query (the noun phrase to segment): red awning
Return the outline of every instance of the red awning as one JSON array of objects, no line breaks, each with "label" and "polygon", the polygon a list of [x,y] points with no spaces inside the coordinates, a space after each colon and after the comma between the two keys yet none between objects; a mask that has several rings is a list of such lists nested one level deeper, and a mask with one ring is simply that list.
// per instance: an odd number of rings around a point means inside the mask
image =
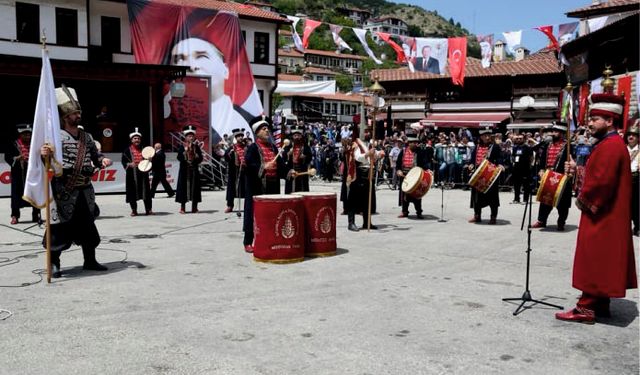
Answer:
[{"label": "red awning", "polygon": [[506,112],[470,112],[466,113],[432,113],[428,114],[427,118],[420,120],[420,124],[423,126],[435,127],[433,126],[444,127],[453,127],[458,128],[462,127],[471,128],[479,128],[492,127],[505,121],[510,118],[510,113]]}]

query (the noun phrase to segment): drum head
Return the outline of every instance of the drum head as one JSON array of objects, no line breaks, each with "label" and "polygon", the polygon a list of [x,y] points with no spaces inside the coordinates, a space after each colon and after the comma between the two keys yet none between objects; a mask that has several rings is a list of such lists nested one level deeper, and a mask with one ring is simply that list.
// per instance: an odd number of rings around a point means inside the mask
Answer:
[{"label": "drum head", "polygon": [[152,165],[151,161],[147,160],[142,160],[138,165],[138,169],[142,172],[148,172],[151,170],[152,166]]},{"label": "drum head", "polygon": [[143,158],[147,159],[151,159],[155,154],[155,150],[153,147],[149,146],[148,146],[144,148],[143,149],[141,153],[142,153]]},{"label": "drum head", "polygon": [[320,192],[296,192],[291,194],[296,195],[297,195],[305,197],[336,197],[336,193]]},{"label": "drum head", "polygon": [[402,184],[402,191],[406,193],[410,191],[422,178],[423,169],[419,167],[413,167],[407,174],[404,178]]},{"label": "drum head", "polygon": [[301,200],[303,199],[302,196],[296,195],[274,194],[263,194],[265,195],[254,196],[254,200],[288,200],[292,201]]}]

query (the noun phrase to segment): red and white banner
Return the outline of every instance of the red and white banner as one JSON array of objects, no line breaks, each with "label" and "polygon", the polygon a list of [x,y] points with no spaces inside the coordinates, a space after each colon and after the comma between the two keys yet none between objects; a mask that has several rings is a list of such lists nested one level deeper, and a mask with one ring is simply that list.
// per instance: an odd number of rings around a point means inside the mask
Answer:
[{"label": "red and white banner", "polygon": [[[127,2],[134,54],[137,63],[178,65],[189,67],[188,75],[193,76],[210,78],[209,109],[211,126],[214,131],[214,142],[221,138],[223,134],[231,134],[232,129],[240,127],[251,133],[248,120],[264,112],[254,81],[237,14],[227,12],[139,0],[128,0]],[[188,95],[190,87],[172,91]]]},{"label": "red and white banner", "polygon": [[467,50],[467,37],[458,37],[456,38],[449,38],[448,42],[449,54],[449,70],[453,84],[463,86],[465,73],[465,69]]},{"label": "red and white banner", "polygon": [[309,40],[309,38],[311,34],[316,28],[322,24],[322,22],[309,19],[306,19],[303,34],[303,38],[302,43],[305,49],[308,48]]},{"label": "red and white banner", "polygon": [[558,41],[554,35],[553,34],[553,26],[551,25],[547,25],[545,26],[540,26],[535,28],[535,29],[540,31],[545,34],[548,38],[549,40],[549,45],[545,48],[548,49],[559,50],[559,45]]},{"label": "red and white banner", "polygon": [[396,53],[397,57],[396,61],[399,63],[403,63],[406,61],[406,57],[403,48],[401,47],[391,39],[391,34],[380,32],[376,32],[379,37],[392,47],[392,48]]}]

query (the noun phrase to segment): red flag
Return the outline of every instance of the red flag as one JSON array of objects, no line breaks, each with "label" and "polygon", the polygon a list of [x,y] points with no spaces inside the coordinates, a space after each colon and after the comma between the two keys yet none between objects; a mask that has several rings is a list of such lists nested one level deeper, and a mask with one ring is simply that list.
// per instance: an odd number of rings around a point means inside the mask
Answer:
[{"label": "red flag", "polygon": [[588,108],[588,99],[590,88],[589,83],[585,83],[580,86],[579,97],[579,112],[577,122],[580,125],[586,125],[586,115]]},{"label": "red flag", "polygon": [[380,32],[376,32],[379,37],[391,46],[394,51],[395,51],[397,55],[396,62],[400,63],[404,63],[406,61],[406,57],[403,49],[396,43],[391,39],[391,34]]},{"label": "red flag", "polygon": [[311,34],[318,26],[322,24],[322,22],[309,19],[306,19],[303,34],[303,45],[305,49],[308,48],[309,38]]},{"label": "red flag", "polygon": [[546,48],[548,49],[552,49],[559,50],[559,44],[556,38],[553,34],[553,26],[549,25],[545,26],[541,26],[536,28],[535,29],[540,31],[546,35],[549,39],[550,43]]},{"label": "red flag", "polygon": [[448,38],[448,54],[449,70],[453,84],[463,86],[467,51],[467,37],[458,37],[456,38]]},{"label": "red flag", "polygon": [[626,76],[618,79],[618,95],[625,97],[625,103],[623,113],[623,126],[625,133],[627,129],[627,123],[629,115],[629,108],[631,96],[631,90],[632,76]]}]

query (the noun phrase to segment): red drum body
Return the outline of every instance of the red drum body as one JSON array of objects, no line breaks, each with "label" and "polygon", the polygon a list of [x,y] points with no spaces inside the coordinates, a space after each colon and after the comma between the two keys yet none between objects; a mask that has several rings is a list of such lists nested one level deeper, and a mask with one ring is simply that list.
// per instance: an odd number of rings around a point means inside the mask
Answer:
[{"label": "red drum body", "polygon": [[295,195],[277,195],[262,195],[254,197],[254,260],[269,263],[291,263],[304,261],[304,244],[305,238],[303,198]]},{"label": "red drum body", "polygon": [[567,177],[563,174],[555,172],[551,170],[546,170],[543,175],[537,192],[536,199],[539,202],[546,205],[556,207],[562,195],[567,183]]},{"label": "red drum body", "polygon": [[337,247],[336,240],[336,217],[337,197],[335,193],[310,192],[300,192],[295,194],[303,197],[306,236],[305,247],[305,255],[312,257],[322,257],[335,255]]},{"label": "red drum body", "polygon": [[427,194],[433,183],[433,173],[429,170],[424,170],[419,167],[413,167],[404,178],[402,184],[402,191],[413,198],[420,199]]},{"label": "red drum body", "polygon": [[502,169],[485,159],[479,166],[473,174],[470,179],[468,183],[469,185],[482,193],[487,193],[492,186],[496,182],[502,171]]}]

